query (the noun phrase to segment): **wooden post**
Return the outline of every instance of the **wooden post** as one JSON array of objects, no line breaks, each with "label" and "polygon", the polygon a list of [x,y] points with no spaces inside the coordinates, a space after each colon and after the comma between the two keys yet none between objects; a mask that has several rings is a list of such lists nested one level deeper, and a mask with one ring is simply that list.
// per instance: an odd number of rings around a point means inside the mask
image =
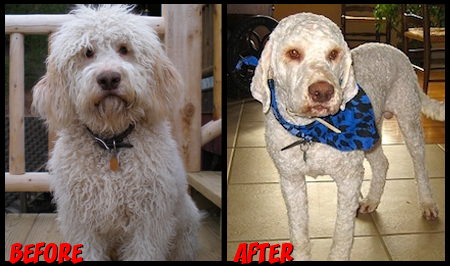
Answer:
[{"label": "wooden post", "polygon": [[20,33],[12,33],[10,36],[10,69],[9,78],[10,76],[9,93],[10,119],[10,137],[9,170],[11,174],[24,174],[25,170],[24,125],[24,46],[24,34]]},{"label": "wooden post", "polygon": [[179,149],[185,162],[187,172],[196,172],[200,171],[201,147],[200,133],[201,121],[201,83],[202,29],[201,25],[202,19],[202,10],[200,4],[182,4],[180,5],[163,5],[163,12],[165,27],[165,36],[164,40],[168,57],[169,57],[179,71],[185,84],[185,90],[181,93],[179,106],[173,110],[173,128],[172,132],[179,145]]},{"label": "wooden post", "polygon": [[214,80],[213,101],[214,105],[213,114],[213,120],[219,120],[222,116],[222,4],[214,4],[213,13],[213,20],[214,28],[213,32],[214,38]]}]

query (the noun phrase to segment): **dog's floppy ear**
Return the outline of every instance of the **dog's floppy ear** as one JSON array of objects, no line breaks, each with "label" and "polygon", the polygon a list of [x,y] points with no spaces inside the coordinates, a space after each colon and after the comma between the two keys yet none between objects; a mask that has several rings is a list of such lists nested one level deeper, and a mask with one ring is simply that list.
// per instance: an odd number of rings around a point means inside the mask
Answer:
[{"label": "dog's floppy ear", "polygon": [[272,42],[269,38],[269,40],[266,44],[261,56],[255,71],[255,75],[253,77],[251,85],[251,92],[253,97],[257,100],[261,102],[263,106],[263,112],[265,113],[269,110],[271,98],[270,97],[270,90],[268,86],[268,82],[272,49]]},{"label": "dog's floppy ear", "polygon": [[343,94],[343,100],[341,106],[341,110],[344,110],[345,108],[346,103],[356,96],[356,95],[358,91],[357,83],[355,78],[350,50],[347,48],[344,56],[342,60],[342,73],[340,77],[340,81]]},{"label": "dog's floppy ear", "polygon": [[157,88],[157,92],[155,96],[157,100],[152,104],[158,104],[159,106],[158,111],[162,113],[158,114],[164,116],[171,113],[174,107],[180,103],[180,98],[184,85],[183,79],[178,71],[170,60],[165,53],[161,51],[160,58],[155,66],[154,73],[154,78],[156,82]]},{"label": "dog's floppy ear", "polygon": [[64,76],[57,72],[52,61],[50,60],[47,65],[47,72],[33,88],[33,102],[32,104],[33,112],[38,114],[46,119],[46,123],[50,129],[55,129],[57,130],[64,127],[73,120],[73,116],[77,115],[73,107],[73,105],[70,101],[68,88],[67,90]]}]

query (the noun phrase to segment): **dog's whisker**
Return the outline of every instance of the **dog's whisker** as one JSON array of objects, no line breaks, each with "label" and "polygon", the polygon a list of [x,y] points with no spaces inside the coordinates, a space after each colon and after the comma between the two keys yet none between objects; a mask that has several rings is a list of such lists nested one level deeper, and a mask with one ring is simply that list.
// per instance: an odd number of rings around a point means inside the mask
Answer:
[{"label": "dog's whisker", "polygon": [[127,110],[131,108],[134,104],[136,102],[136,98],[127,106],[126,107]]}]

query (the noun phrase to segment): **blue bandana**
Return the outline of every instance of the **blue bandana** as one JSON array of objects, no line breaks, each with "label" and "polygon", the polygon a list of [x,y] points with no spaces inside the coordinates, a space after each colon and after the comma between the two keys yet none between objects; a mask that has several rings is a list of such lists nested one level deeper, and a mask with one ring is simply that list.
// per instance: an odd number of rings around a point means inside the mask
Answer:
[{"label": "blue bandana", "polygon": [[323,143],[342,151],[365,150],[371,149],[380,138],[376,129],[374,112],[369,98],[358,84],[358,94],[351,100],[347,103],[344,111],[341,110],[336,114],[321,118],[335,127],[339,129],[342,133],[337,133],[328,128],[320,122],[316,121],[304,126],[300,125],[295,125],[288,122],[283,118],[278,109],[275,94],[275,87],[273,79],[269,79],[268,83],[271,93],[271,106],[275,117],[278,121],[288,132],[297,137],[301,138],[303,142],[309,142],[311,141]]}]

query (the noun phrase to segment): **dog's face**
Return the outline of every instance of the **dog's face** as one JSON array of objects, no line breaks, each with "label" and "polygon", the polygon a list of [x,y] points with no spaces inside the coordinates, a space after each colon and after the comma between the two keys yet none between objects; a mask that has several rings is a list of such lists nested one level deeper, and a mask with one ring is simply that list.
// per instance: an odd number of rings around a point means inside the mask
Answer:
[{"label": "dog's face", "polygon": [[[342,89],[339,82],[342,70],[344,51],[342,46],[338,42],[322,41],[328,37],[317,36],[313,38],[304,35],[310,35],[312,28],[307,31],[301,31],[296,34],[288,36],[280,36],[277,42],[273,44],[273,53],[271,59],[274,70],[274,79],[279,90],[280,103],[285,105],[284,108],[290,114],[305,117],[315,117],[326,116],[337,112],[342,102]],[[314,32],[322,32],[317,30]]]},{"label": "dog's face", "polygon": [[167,57],[155,32],[138,16],[129,13],[130,10],[123,6],[105,6],[96,10],[85,7],[81,7],[74,11],[75,19],[64,24],[50,39],[50,52],[47,62],[47,73],[34,89],[34,106],[38,112],[46,117],[50,126],[59,128],[67,123],[73,123],[74,119],[87,126],[96,133],[106,135],[122,132],[130,125],[144,121],[154,121],[166,117],[178,97],[181,84],[181,78]]},{"label": "dog's face", "polygon": [[356,94],[357,88],[354,78],[350,51],[337,26],[327,18],[317,15],[305,13],[300,13],[283,19],[270,36],[259,62],[251,86],[252,93],[255,98],[263,103],[263,108],[266,113],[270,105],[270,95],[266,80],[272,78],[275,82],[275,91],[280,112],[291,122],[301,124],[306,121],[304,118],[322,117],[334,114],[344,107],[346,102]]}]

